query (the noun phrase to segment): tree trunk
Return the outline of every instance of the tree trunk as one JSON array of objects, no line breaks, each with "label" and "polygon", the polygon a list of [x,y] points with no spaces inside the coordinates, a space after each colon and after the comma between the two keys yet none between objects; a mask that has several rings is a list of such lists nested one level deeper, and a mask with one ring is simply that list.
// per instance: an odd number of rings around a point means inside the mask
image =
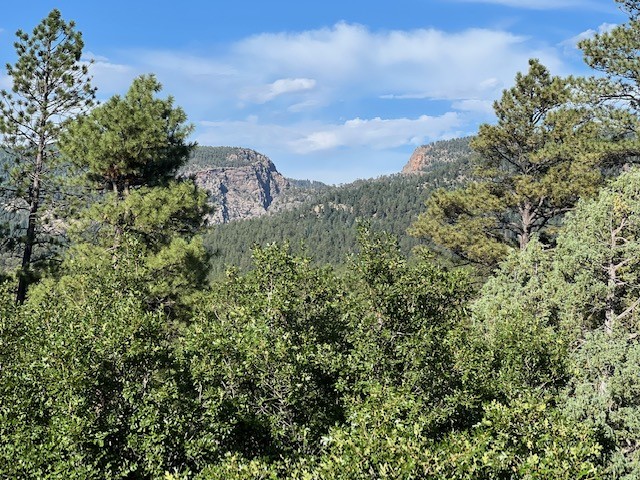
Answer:
[{"label": "tree trunk", "polygon": [[531,229],[533,222],[533,216],[532,207],[531,203],[527,201],[520,209],[522,230],[518,238],[519,242],[520,250],[524,250],[528,244],[530,240],[531,234]]},{"label": "tree trunk", "polygon": [[[614,260],[612,258],[606,268],[607,280],[607,293],[605,299],[605,318],[604,329],[606,334],[611,335],[613,332],[614,324],[617,316],[615,311],[616,303],[617,271]],[[613,258],[613,250],[616,245],[616,241],[615,234],[612,234],[611,242],[612,256]]]},{"label": "tree trunk", "polygon": [[29,193],[30,204],[28,222],[25,240],[25,244],[19,277],[19,281],[16,296],[16,304],[23,304],[26,298],[27,291],[30,281],[30,269],[33,249],[36,239],[36,232],[37,216],[39,207],[41,183],[41,173],[43,168],[44,142],[38,149],[33,176],[33,181]]},{"label": "tree trunk", "polygon": [[618,239],[617,235],[621,231],[625,224],[625,220],[623,220],[619,226],[611,231],[609,248],[611,249],[609,263],[605,269],[607,277],[607,293],[605,299],[605,318],[604,329],[607,334],[612,334],[615,321],[617,316],[615,310],[617,297],[616,293],[617,283],[617,272],[618,268],[615,263],[616,248],[618,243]]}]

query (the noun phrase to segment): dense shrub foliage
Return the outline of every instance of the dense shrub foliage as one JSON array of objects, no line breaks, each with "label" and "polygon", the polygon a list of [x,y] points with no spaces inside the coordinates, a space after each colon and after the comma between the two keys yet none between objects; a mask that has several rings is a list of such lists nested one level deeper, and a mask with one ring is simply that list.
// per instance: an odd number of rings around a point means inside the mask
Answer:
[{"label": "dense shrub foliage", "polygon": [[[283,479],[640,479],[640,336],[640,171],[631,165],[638,155],[636,79],[640,1],[620,1],[631,21],[582,42],[588,62],[605,75],[571,84],[552,77],[536,60],[497,104],[498,127],[483,126],[474,144],[482,159],[468,186],[456,192],[437,190],[415,229],[430,236],[436,251],[421,250],[409,259],[396,237],[364,222],[341,267],[321,266],[285,243],[254,247],[249,271],[233,267],[211,284],[201,220],[207,209],[204,195],[189,180],[175,180],[175,172],[188,160],[192,145],[185,141],[191,128],[174,100],[156,98],[161,88],[154,76],[137,77],[128,93],[54,129],[59,149],[46,151],[79,168],[78,184],[97,189],[60,227],[70,243],[56,258],[56,269],[37,271],[30,259],[17,275],[9,266],[0,272],[0,478]],[[438,248],[484,265],[481,270],[446,267]],[[35,33],[50,27],[70,29],[55,10]],[[327,191],[337,219],[344,210],[338,191]],[[11,105],[1,110],[3,132],[11,126]],[[372,202],[362,202],[370,217],[382,216]],[[0,232],[12,231],[3,214]],[[43,219],[30,217],[32,228]],[[2,237],[2,249],[13,243]]]},{"label": "dense shrub foliage", "polygon": [[[620,389],[635,357],[622,355],[627,343],[606,343],[612,354],[596,348],[597,330],[584,338],[580,351],[569,351],[564,324],[549,317],[536,317],[526,304],[505,304],[503,291],[488,283],[478,301],[465,275],[440,269],[426,259],[408,264],[391,237],[361,229],[360,253],[352,259],[348,275],[339,275],[275,245],[254,251],[255,269],[244,275],[231,271],[226,279],[192,296],[182,315],[151,310],[145,296],[150,280],[143,269],[116,269],[107,264],[41,283],[24,306],[15,307],[6,287],[2,309],[0,356],[3,378],[0,401],[1,469],[5,477],[156,478],[167,473],[177,478],[600,478],[635,468],[625,456],[625,447],[633,437],[635,395]],[[536,269],[553,282],[553,260],[541,266],[534,256],[504,265],[501,283],[506,289],[522,289],[522,277],[512,272]],[[593,360],[613,364],[609,391],[589,390],[591,375],[602,375]],[[618,414],[604,421],[597,412],[610,411],[614,397]],[[139,252],[123,253],[121,261],[134,266]]]}]

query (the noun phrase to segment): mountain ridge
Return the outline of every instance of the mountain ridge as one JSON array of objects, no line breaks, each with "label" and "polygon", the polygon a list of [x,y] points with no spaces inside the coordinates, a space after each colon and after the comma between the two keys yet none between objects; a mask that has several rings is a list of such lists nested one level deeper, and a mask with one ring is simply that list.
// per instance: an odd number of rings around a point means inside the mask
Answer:
[{"label": "mountain ridge", "polygon": [[192,178],[197,186],[205,190],[214,209],[207,217],[207,224],[222,224],[237,220],[257,217],[288,208],[305,198],[305,192],[326,187],[322,183],[309,180],[291,180],[283,176],[269,157],[252,149],[241,147],[222,147],[200,146],[195,148],[187,164],[180,169],[177,176]]},{"label": "mountain ridge", "polygon": [[402,174],[412,174],[424,172],[432,165],[436,163],[448,163],[455,162],[463,158],[472,156],[473,152],[471,148],[470,143],[473,138],[472,136],[469,136],[446,140],[442,140],[419,146],[414,151],[406,164],[401,171]]},{"label": "mountain ridge", "polygon": [[[214,211],[207,218],[208,225],[225,224],[239,220],[244,220],[281,213],[298,207],[313,200],[315,196],[340,187],[326,185],[321,182],[310,180],[297,180],[284,177],[278,170],[274,162],[267,156],[250,148],[223,146],[199,146],[194,149],[188,162],[180,169],[178,176],[192,178],[198,187],[206,191]],[[451,164],[453,168],[441,168],[443,178],[434,177],[433,182],[449,183],[466,174],[466,166],[473,153],[470,147],[470,137],[439,141],[417,147],[398,176],[420,174]],[[379,179],[356,180],[341,187],[356,188],[363,183],[374,182]]]}]

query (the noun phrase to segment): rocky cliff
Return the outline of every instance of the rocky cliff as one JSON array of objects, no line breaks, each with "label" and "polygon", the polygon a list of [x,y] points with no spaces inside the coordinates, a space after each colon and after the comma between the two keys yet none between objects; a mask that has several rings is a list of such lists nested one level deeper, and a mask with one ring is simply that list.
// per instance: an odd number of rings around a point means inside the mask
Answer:
[{"label": "rocky cliff", "polygon": [[290,182],[278,172],[272,161],[264,155],[250,149],[225,147],[199,147],[190,161],[180,174],[194,178],[196,184],[207,192],[214,211],[207,219],[210,224],[225,223],[235,220],[256,217],[267,213],[276,199],[287,190],[292,188]]},{"label": "rocky cliff", "polygon": [[414,151],[409,160],[402,170],[402,174],[407,174],[420,173],[425,171],[435,164],[440,163],[451,163],[472,155],[472,151],[469,145],[472,137],[465,137],[457,139],[440,141],[418,147]]}]

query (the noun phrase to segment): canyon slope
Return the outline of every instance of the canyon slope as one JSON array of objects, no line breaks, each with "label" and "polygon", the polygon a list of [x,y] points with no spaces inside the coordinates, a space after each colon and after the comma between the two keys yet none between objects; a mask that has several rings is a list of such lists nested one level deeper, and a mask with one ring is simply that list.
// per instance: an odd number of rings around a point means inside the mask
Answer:
[{"label": "canyon slope", "polygon": [[[224,224],[239,220],[246,220],[291,210],[309,202],[318,209],[316,198],[329,190],[333,192],[343,189],[350,190],[352,186],[330,187],[319,182],[294,180],[284,177],[277,169],[274,163],[265,155],[248,148],[236,147],[219,147],[197,146],[189,161],[179,172],[180,176],[193,178],[196,184],[207,192],[213,211],[207,218],[208,224]],[[417,147],[401,172],[402,176],[432,172],[431,188],[461,180],[468,172],[468,162],[472,155],[469,144],[471,137],[441,141]],[[380,184],[374,179],[356,181],[353,186],[370,182],[374,185]]]}]

